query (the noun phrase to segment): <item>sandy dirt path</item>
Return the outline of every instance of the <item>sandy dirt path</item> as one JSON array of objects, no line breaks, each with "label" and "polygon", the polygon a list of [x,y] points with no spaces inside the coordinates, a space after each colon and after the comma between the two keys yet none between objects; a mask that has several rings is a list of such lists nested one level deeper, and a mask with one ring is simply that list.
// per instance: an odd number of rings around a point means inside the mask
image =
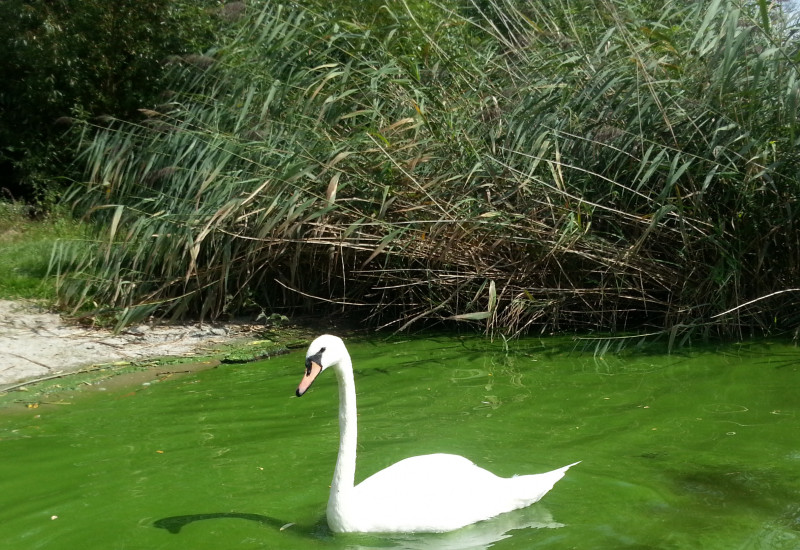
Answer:
[{"label": "sandy dirt path", "polygon": [[242,336],[240,328],[233,326],[218,327],[209,325],[157,326],[142,325],[130,328],[117,335],[107,330],[82,327],[67,323],[58,315],[29,302],[0,300],[0,389],[22,381],[76,371],[85,366],[168,356],[185,356],[196,355]]}]

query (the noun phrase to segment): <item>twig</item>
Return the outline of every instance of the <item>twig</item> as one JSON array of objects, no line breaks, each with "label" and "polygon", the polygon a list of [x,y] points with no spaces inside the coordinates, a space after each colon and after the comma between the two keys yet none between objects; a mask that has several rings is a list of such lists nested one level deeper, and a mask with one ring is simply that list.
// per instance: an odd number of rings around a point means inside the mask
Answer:
[{"label": "twig", "polygon": [[312,295],[291,287],[283,283],[275,277],[274,281],[286,289],[299,294],[306,297],[325,302],[334,303],[332,304],[341,305],[362,306],[366,306],[370,304],[367,304],[334,300]]},{"label": "twig", "polygon": [[5,392],[36,383],[59,378],[74,374],[91,372],[109,367],[107,365],[103,365],[92,368],[83,369],[76,371],[63,372],[47,376],[29,380],[9,386],[0,389],[0,393]]},{"label": "twig", "polygon": [[[39,366],[48,370],[48,371],[52,371],[52,367],[49,366],[29,358],[12,352],[6,352],[6,354],[28,361]],[[3,370],[8,370],[7,368]]]},{"label": "twig", "polygon": [[711,316],[712,319],[723,316],[727,314],[757,302],[780,294],[792,292],[800,292],[800,288],[793,288],[791,289],[786,289],[774,292],[749,301],[732,308],[721,313]]}]

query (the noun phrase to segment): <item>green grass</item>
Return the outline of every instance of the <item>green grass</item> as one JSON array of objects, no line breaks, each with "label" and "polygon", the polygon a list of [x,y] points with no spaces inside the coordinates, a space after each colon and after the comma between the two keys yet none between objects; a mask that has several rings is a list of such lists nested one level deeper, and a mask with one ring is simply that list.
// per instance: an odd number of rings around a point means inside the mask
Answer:
[{"label": "green grass", "polygon": [[71,219],[69,215],[57,209],[42,219],[32,219],[26,206],[20,203],[0,202],[0,299],[34,299],[52,301],[56,296],[54,279],[47,277],[54,244],[60,239],[77,239],[85,233],[85,227]]}]

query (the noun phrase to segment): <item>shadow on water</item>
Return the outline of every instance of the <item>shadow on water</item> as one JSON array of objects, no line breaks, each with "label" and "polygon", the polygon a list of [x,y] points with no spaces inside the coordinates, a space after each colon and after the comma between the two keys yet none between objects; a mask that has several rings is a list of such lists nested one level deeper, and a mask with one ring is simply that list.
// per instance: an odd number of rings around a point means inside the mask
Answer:
[{"label": "shadow on water", "polygon": [[182,528],[192,523],[200,521],[222,519],[240,519],[252,521],[260,523],[265,526],[274,528],[278,531],[286,527],[287,523],[271,517],[252,513],[223,512],[225,513],[214,513],[196,514],[173,516],[160,519],[153,523],[154,527],[164,529],[174,534],[179,534]]},{"label": "shadow on water", "polygon": [[[550,512],[541,506],[535,505],[526,508],[503,514],[492,519],[476,523],[454,531],[442,533],[353,534],[335,535],[348,550],[376,550],[382,548],[402,548],[406,550],[481,550],[490,548],[497,542],[511,537],[514,530],[527,529],[553,529],[563,527],[563,524],[555,522]],[[324,517],[320,523],[309,527],[284,522],[272,517],[251,513],[223,512],[172,516],[156,520],[153,527],[164,529],[178,535],[185,526],[200,521],[224,519],[239,519],[252,521],[296,537],[324,539],[335,536],[324,524]]]},{"label": "shadow on water", "polygon": [[764,510],[770,516],[777,515],[785,508],[786,503],[796,500],[796,493],[786,486],[780,474],[767,467],[761,468],[753,467],[743,468],[739,465],[724,465],[699,467],[693,470],[674,472],[673,477],[677,492],[693,495],[707,504],[719,508],[735,504],[741,507]]}]

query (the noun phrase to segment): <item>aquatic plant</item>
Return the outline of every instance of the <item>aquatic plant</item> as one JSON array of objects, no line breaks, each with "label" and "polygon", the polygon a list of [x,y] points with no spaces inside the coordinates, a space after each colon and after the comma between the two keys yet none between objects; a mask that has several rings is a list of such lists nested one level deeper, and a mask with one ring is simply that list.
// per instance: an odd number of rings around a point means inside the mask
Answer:
[{"label": "aquatic plant", "polygon": [[793,329],[799,325],[794,292],[760,299],[791,288],[798,277],[800,250],[796,227],[798,175],[798,53],[792,20],[774,4],[721,1],[659,3],[623,1],[522,3],[508,0],[425,3],[435,14],[419,19],[415,4],[387,3],[361,21],[348,10],[251,5],[237,35],[212,52],[176,59],[164,104],[143,110],[141,123],[115,121],[102,128],[86,127],[82,138],[87,180],[73,189],[69,200],[101,227],[90,253],[63,247],[57,256],[62,304],[77,310],[93,302],[118,308],[120,325],[152,313],[217,317],[255,304],[270,311],[313,310],[344,311],[370,320],[375,326],[404,329],[418,322],[450,320],[475,323],[510,334],[534,330],[594,329],[664,331],[674,339],[700,328],[740,336],[746,329]]}]

